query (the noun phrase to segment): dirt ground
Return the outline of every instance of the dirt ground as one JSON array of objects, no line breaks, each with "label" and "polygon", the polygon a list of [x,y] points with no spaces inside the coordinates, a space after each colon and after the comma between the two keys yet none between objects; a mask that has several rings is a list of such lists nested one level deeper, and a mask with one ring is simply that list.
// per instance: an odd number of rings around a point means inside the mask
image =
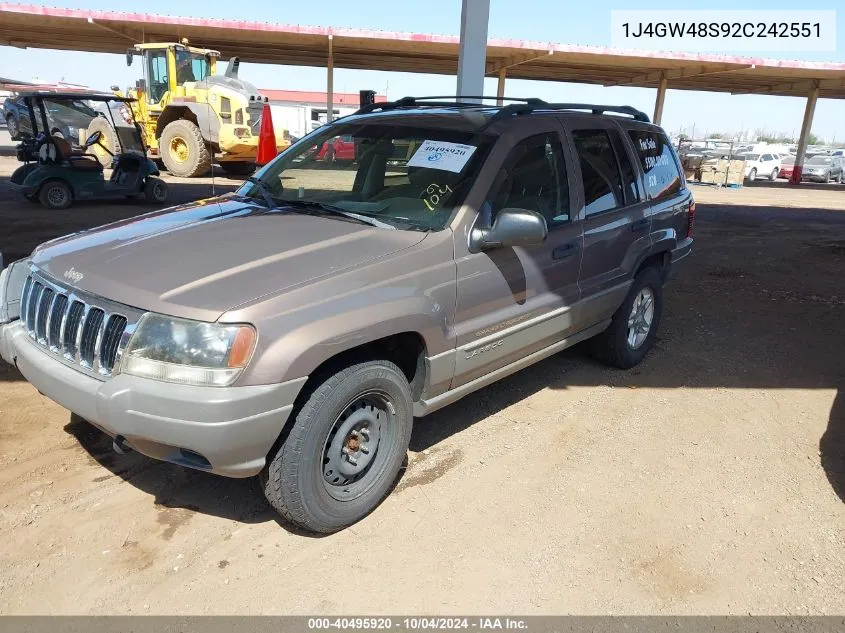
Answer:
[{"label": "dirt ground", "polygon": [[[131,455],[118,457],[105,437],[38,393],[10,367],[0,368],[0,613],[360,614],[442,613],[713,614],[840,614],[845,612],[845,395],[845,186],[788,188],[759,185],[732,191],[697,187],[696,251],[666,290],[666,305],[657,346],[642,365],[628,372],[605,369],[576,348],[546,360],[416,423],[407,469],[393,494],[367,519],[342,533],[318,539],[293,533],[277,522],[253,480],[229,480]],[[0,159],[0,250],[11,260],[46,238],[145,211],[138,203],[79,206],[59,216],[11,198],[1,185],[11,163]],[[207,181],[172,183],[175,201],[206,195]],[[217,191],[236,183],[217,180]]]}]

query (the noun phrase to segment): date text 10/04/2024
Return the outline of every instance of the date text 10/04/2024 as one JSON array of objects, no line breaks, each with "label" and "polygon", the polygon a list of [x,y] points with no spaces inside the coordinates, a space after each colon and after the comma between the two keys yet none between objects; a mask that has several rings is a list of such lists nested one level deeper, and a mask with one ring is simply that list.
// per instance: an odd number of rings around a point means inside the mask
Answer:
[{"label": "date text 10/04/2024", "polygon": [[467,618],[463,617],[408,617],[394,620],[388,617],[353,617],[349,618],[308,618],[308,630],[348,629],[353,630],[440,630],[444,629],[513,630],[523,630],[527,628],[527,624],[524,620],[512,618],[488,617]]}]

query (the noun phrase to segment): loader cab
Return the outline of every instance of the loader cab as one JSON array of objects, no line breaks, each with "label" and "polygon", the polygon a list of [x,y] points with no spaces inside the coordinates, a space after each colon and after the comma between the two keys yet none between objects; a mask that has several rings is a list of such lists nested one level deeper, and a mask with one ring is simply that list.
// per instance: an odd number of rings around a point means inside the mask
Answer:
[{"label": "loader cab", "polygon": [[144,96],[138,94],[139,99],[143,99],[154,110],[158,110],[166,106],[173,97],[185,97],[185,83],[202,81],[215,73],[217,52],[205,49],[198,49],[182,44],[168,43],[166,44],[139,44],[127,52],[127,64],[132,65],[135,56],[142,57],[143,81],[139,83],[138,92],[144,91]]}]

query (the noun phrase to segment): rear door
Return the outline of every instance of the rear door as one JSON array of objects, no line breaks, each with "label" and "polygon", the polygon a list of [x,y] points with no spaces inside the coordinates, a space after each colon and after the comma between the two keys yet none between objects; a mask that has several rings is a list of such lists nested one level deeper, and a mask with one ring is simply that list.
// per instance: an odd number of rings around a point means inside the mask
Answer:
[{"label": "rear door", "polygon": [[626,124],[624,133],[634,154],[637,167],[642,174],[645,197],[649,204],[649,214],[651,218],[651,249],[654,253],[673,249],[688,236],[689,209],[693,200],[691,192],[687,189],[681,166],[678,157],[665,133],[657,126]]},{"label": "rear door", "polygon": [[580,327],[588,327],[610,317],[622,302],[628,290],[639,255],[649,247],[651,221],[647,203],[643,200],[641,183],[618,125],[610,118],[588,117],[574,117],[564,123],[580,185],[579,213],[584,217],[584,251],[579,282],[582,298],[579,311]]}]

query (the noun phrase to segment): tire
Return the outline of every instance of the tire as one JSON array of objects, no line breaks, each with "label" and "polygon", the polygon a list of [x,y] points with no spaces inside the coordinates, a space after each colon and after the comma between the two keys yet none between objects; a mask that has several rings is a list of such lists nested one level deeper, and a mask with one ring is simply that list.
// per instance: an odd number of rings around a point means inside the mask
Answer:
[{"label": "tire", "polygon": [[749,173],[748,179],[751,181],[755,181],[757,176],[757,170],[756,168],[752,168],[752,169]]},{"label": "tire", "polygon": [[[638,273],[623,304],[614,315],[609,328],[591,340],[591,350],[596,358],[608,365],[622,369],[628,369],[641,362],[653,344],[662,311],[662,291],[663,281],[660,271],[654,267],[647,267]],[[631,344],[631,335],[630,320],[633,316],[635,303],[646,293],[650,293],[653,308],[651,318],[645,337],[634,345]]]},{"label": "tire", "polygon": [[[313,391],[296,416],[289,433],[258,478],[269,504],[287,521],[310,532],[333,533],[358,521],[377,507],[388,494],[405,459],[413,425],[412,398],[407,379],[396,365],[387,361],[371,361],[350,366],[329,377]],[[344,452],[354,444],[355,448],[351,455]],[[371,446],[369,452],[363,452],[368,442]]]},{"label": "tire", "polygon": [[152,176],[148,176],[145,180],[143,191],[146,201],[153,204],[162,204],[166,202],[168,197],[168,187],[166,182],[159,178]]},{"label": "tire", "polygon": [[200,130],[192,121],[181,119],[170,122],[164,129],[159,140],[159,152],[167,170],[173,175],[181,177],[194,177],[205,173],[211,168],[212,156],[203,138]]},{"label": "tire", "polygon": [[67,208],[72,204],[73,198],[72,189],[65,180],[53,179],[42,184],[39,190],[38,198],[42,205],[47,208],[53,210],[59,210]]},{"label": "tire", "polygon": [[6,119],[7,129],[10,135],[11,140],[15,141],[20,139],[20,131],[17,119],[14,114],[9,114]]},{"label": "tire", "polygon": [[116,155],[120,153],[120,147],[115,130],[107,120],[101,116],[93,118],[89,125],[86,133],[89,138],[94,132],[100,132],[102,137],[99,143],[92,146],[90,149],[103,167],[111,167],[113,158],[104,148],[108,149],[112,154]]},{"label": "tire", "polygon": [[777,177],[779,171],[778,168],[774,168],[770,175],[769,176],[769,180],[771,181],[775,181]]},{"label": "tire", "polygon": [[230,162],[221,162],[220,166],[223,172],[228,176],[248,176],[253,174],[257,167],[255,163],[243,161],[234,161]]}]

